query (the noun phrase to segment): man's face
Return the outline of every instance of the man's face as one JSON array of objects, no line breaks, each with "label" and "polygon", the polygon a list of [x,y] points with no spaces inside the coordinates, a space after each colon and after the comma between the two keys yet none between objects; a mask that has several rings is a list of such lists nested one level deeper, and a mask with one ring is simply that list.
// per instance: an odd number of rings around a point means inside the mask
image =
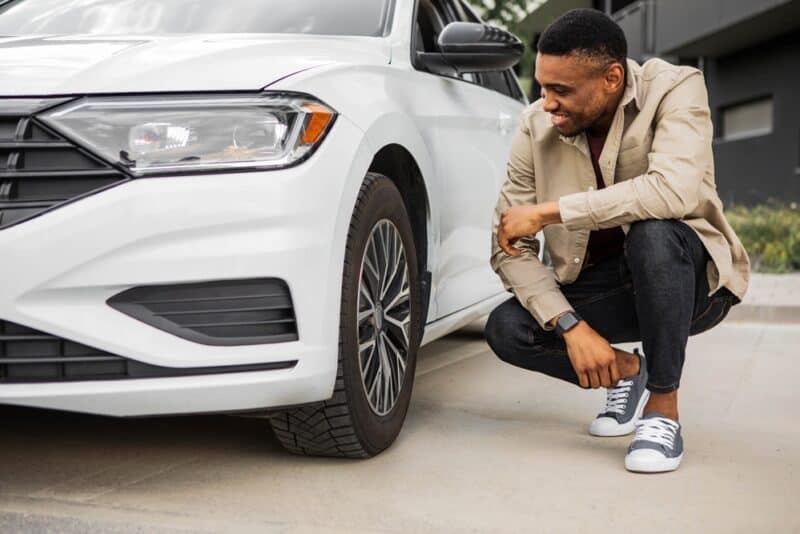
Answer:
[{"label": "man's face", "polygon": [[542,89],[542,96],[545,111],[551,113],[551,121],[560,134],[569,137],[576,136],[591,126],[607,113],[614,98],[618,94],[619,80],[614,79],[609,86],[608,70],[601,62],[573,54],[562,56],[537,54],[535,76]]}]

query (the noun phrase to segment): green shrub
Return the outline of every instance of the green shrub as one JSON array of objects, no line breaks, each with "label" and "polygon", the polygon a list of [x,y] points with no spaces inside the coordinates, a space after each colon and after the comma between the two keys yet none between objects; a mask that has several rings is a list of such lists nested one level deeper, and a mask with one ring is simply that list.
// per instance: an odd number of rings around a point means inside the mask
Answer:
[{"label": "green shrub", "polygon": [[752,207],[736,206],[726,211],[727,217],[749,254],[754,271],[779,273],[800,270],[800,212],[796,203],[786,206],[762,205]]},{"label": "green shrub", "polygon": [[530,94],[532,82],[532,78],[528,76],[529,77],[520,77],[519,80],[522,91],[523,90],[524,94],[530,97]]}]

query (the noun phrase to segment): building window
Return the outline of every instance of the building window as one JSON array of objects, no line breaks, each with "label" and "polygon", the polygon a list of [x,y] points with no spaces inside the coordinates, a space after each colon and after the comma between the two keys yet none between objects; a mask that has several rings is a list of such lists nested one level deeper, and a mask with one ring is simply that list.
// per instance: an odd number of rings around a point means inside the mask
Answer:
[{"label": "building window", "polygon": [[726,107],[722,109],[722,140],[736,140],[770,134],[773,129],[773,101],[772,96]]}]

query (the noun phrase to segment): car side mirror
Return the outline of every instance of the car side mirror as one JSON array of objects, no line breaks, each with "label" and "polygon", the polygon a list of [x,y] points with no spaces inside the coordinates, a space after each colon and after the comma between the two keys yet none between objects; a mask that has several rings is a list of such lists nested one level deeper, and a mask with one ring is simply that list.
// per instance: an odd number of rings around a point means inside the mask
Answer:
[{"label": "car side mirror", "polygon": [[502,71],[513,67],[521,58],[525,48],[520,40],[512,34],[499,28],[479,23],[454,22],[447,25],[440,34],[438,41],[441,52],[418,52],[418,59],[426,69],[434,73],[451,75],[463,73]]}]

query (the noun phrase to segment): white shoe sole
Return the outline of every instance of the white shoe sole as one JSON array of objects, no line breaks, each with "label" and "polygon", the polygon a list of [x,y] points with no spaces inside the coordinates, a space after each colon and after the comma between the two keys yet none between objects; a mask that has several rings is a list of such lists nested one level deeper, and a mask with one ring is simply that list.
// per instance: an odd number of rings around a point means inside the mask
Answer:
[{"label": "white shoe sole", "polygon": [[627,435],[633,433],[635,429],[635,423],[639,420],[642,415],[643,410],[650,397],[650,391],[646,389],[642,395],[637,406],[636,411],[633,417],[629,422],[622,424],[618,423],[612,418],[597,418],[590,426],[589,433],[594,436],[601,437],[615,437]]},{"label": "white shoe sole", "polygon": [[634,455],[630,454],[625,457],[625,466],[628,471],[642,473],[658,473],[674,471],[678,468],[682,460],[683,454],[675,458],[668,458],[664,457],[656,459],[654,458],[645,458],[637,457]]}]

